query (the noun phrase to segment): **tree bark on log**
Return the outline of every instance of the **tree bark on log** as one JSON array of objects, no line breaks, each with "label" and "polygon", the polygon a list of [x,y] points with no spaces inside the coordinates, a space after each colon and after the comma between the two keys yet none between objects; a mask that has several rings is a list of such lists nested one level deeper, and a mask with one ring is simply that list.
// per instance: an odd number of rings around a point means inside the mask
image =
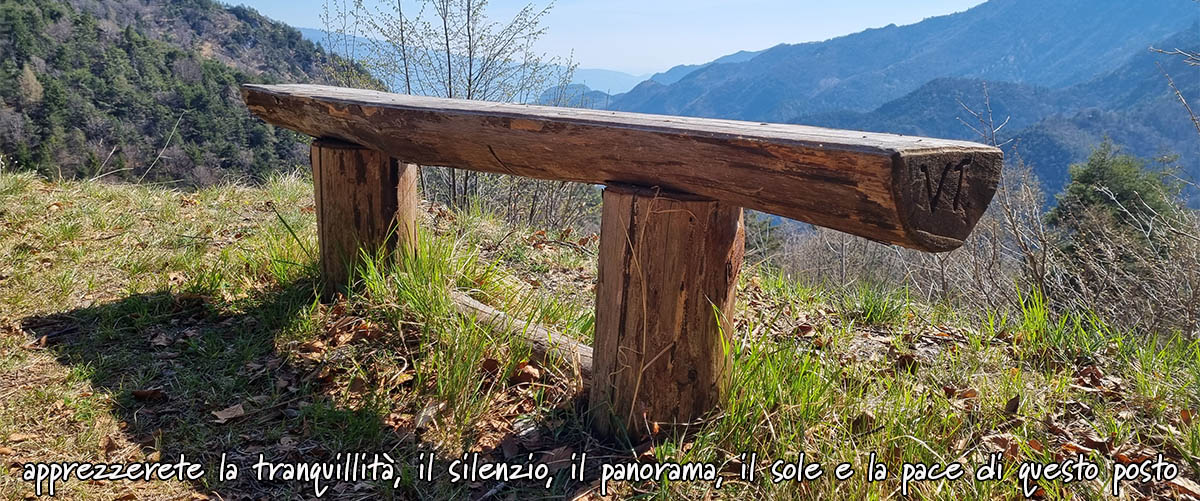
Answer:
[{"label": "tree bark on log", "polygon": [[650,189],[610,186],[604,190],[597,291],[593,382],[590,394],[593,429],[604,436],[627,434],[636,439],[652,434],[660,425],[687,423],[704,416],[720,404],[728,386],[729,355],[724,345],[730,337],[737,279],[744,254],[744,231],[741,207],[691,195],[658,192]]},{"label": "tree bark on log", "polygon": [[390,253],[399,249],[408,254],[412,254],[416,241],[416,218],[419,196],[417,192],[418,166],[401,163],[380,152],[352,144],[330,139],[317,139],[311,145],[311,156],[315,193],[315,206],[318,222],[318,239],[321,275],[326,283],[338,287],[346,285],[362,250]]}]

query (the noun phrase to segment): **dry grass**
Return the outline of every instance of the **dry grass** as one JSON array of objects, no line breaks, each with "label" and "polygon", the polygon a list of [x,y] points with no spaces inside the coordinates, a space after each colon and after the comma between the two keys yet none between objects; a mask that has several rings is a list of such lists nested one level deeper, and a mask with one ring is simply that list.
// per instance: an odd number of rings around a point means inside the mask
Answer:
[{"label": "dry grass", "polygon": [[[63,483],[60,497],[68,499],[311,498],[311,483],[254,481],[249,466],[261,455],[273,460],[330,460],[340,451],[388,452],[402,468],[400,481],[333,484],[325,499],[518,499],[573,496],[597,497],[601,461],[706,461],[723,471],[724,484],[654,481],[609,483],[611,498],[899,498],[901,462],[977,462],[996,451],[1009,460],[1052,460],[1082,450],[1107,470],[1112,461],[1161,452],[1195,482],[1200,463],[1200,347],[1181,340],[1147,340],[1112,330],[1088,317],[1055,318],[1034,297],[1019,314],[971,325],[964,314],[914,303],[908,293],[871,288],[839,291],[763,269],[746,270],[741,288],[732,346],[734,389],[721,412],[692,427],[670,429],[642,444],[606,443],[589,434],[580,382],[566,362],[526,369],[527,349],[454,313],[447,295],[452,287],[585,340],[591,335],[590,288],[594,278],[593,243],[560,246],[549,241],[577,242],[585,236],[508,227],[485,215],[429,209],[418,259],[403,263],[369,259],[344,299],[325,299],[314,280],[314,228],[309,181],[286,175],[257,188],[230,186],[188,193],[153,188],[72,182],[50,183],[26,175],[0,174],[0,464],[63,460],[123,462],[186,457],[207,464],[208,476],[190,483]],[[489,461],[547,460],[588,452],[587,480],[579,483],[559,471],[549,491],[534,482],[451,482],[444,468],[465,452],[479,452]],[[928,482],[910,485],[915,497],[939,499],[1018,499],[1015,466],[1001,482]],[[859,474],[847,482],[770,483],[770,461],[795,460],[801,452],[827,466],[848,461]],[[1045,499],[1101,498],[1108,475],[1093,482],[1042,485]],[[1180,496],[1187,488],[1155,481],[1124,486],[1128,498]],[[737,479],[741,451],[758,453],[760,479],[752,484]],[[12,474],[0,477],[0,497],[21,499],[34,489]],[[237,481],[220,482],[214,474],[222,452],[244,469]],[[861,478],[872,453],[889,467],[889,479],[869,484]],[[415,479],[420,453],[437,455],[433,481]]]}]

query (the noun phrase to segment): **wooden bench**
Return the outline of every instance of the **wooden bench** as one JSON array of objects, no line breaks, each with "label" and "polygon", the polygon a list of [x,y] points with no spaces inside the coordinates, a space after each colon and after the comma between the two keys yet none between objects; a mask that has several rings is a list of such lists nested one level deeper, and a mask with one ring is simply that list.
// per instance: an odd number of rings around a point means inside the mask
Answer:
[{"label": "wooden bench", "polygon": [[958,248],[984,212],[995,191],[1003,162],[1000,149],[968,142],[789,125],[443,99],[313,85],[244,85],[241,92],[249,109],[269,123],[314,136],[312,154],[323,278],[336,283],[346,281],[348,260],[363,246],[409,247],[414,243],[417,165],[436,165],[544,179],[604,184],[590,403],[598,433],[643,435],[657,423],[687,423],[717,407],[728,388],[729,357],[722,347],[722,335],[730,335],[737,279],[744,253],[743,207],[774,214],[913,249],[937,252]]}]

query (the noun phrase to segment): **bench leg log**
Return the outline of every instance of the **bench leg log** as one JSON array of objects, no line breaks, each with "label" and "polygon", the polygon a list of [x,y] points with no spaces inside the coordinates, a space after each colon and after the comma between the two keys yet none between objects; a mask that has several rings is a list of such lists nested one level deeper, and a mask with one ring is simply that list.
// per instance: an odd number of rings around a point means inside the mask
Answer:
[{"label": "bench leg log", "polygon": [[380,152],[336,140],[318,139],[311,144],[311,155],[315,192],[315,206],[317,217],[321,275],[326,284],[341,287],[347,283],[362,248],[370,252],[375,250],[413,252],[416,242],[417,189],[418,167],[395,160]]},{"label": "bench leg log", "polygon": [[658,426],[691,422],[718,407],[728,386],[729,360],[722,343],[722,333],[729,339],[737,280],[744,254],[744,231],[741,207],[689,195],[660,192],[641,188],[610,186],[604,190],[599,257],[592,384],[589,403],[594,431],[604,436],[628,436],[636,440],[651,434]]}]

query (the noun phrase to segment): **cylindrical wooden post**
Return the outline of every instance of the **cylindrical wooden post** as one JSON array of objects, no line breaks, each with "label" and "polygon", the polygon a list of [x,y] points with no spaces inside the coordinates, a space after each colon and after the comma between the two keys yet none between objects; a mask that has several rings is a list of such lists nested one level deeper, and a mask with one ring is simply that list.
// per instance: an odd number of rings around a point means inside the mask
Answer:
[{"label": "cylindrical wooden post", "polygon": [[322,277],[327,284],[339,287],[345,285],[361,250],[391,252],[398,249],[410,254],[416,243],[417,186],[418,173],[415,165],[401,163],[379,152],[356,145],[329,139],[316,139],[312,144],[311,150]]},{"label": "cylindrical wooden post", "polygon": [[630,434],[634,439],[646,436],[658,426],[690,422],[717,407],[728,386],[729,357],[722,345],[722,329],[727,343],[730,336],[736,285],[744,254],[744,231],[741,207],[695,196],[628,187],[609,186],[604,190],[598,272],[592,390],[590,394],[593,428],[602,435]]}]

